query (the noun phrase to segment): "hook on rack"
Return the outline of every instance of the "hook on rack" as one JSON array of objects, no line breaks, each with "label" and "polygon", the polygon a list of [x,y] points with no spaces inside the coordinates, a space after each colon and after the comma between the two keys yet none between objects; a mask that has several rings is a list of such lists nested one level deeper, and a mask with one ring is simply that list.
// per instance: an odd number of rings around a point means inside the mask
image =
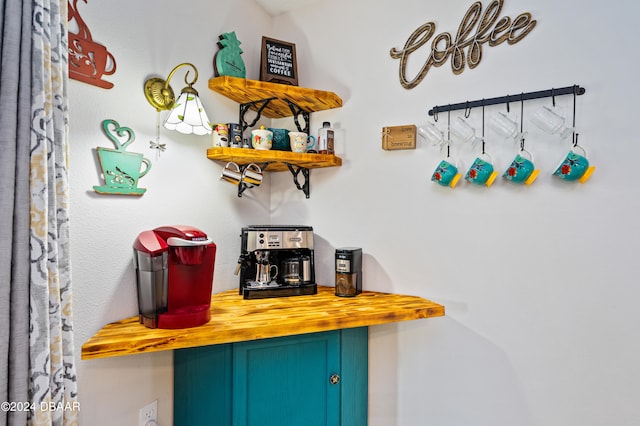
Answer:
[{"label": "hook on rack", "polygon": [[484,98],[482,101],[482,154],[485,154],[485,107]]},{"label": "hook on rack", "polygon": [[464,115],[465,118],[469,118],[471,112],[471,108],[469,106],[469,102],[467,101],[466,103]]},{"label": "hook on rack", "polygon": [[573,97],[573,116],[572,123],[573,133],[572,137],[573,141],[573,147],[577,146],[578,135],[575,130],[576,126],[576,108],[577,86],[574,86]]},{"label": "hook on rack", "polygon": [[520,122],[520,130],[521,134],[523,134],[523,130],[524,114],[524,98],[523,100],[524,93],[521,93],[520,98],[521,107]]},{"label": "hook on rack", "polygon": [[450,140],[451,136],[450,135],[450,116],[451,110],[450,108],[447,112],[447,143],[448,147],[450,144]]}]

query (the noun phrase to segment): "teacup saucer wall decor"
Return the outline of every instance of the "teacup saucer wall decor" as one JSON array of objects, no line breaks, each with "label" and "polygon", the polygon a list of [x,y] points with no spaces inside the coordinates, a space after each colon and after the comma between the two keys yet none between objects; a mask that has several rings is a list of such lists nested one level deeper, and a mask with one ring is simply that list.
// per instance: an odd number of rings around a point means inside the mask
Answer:
[{"label": "teacup saucer wall decor", "polygon": [[138,180],[148,173],[151,167],[151,162],[140,153],[126,152],[126,148],[135,140],[135,133],[129,128],[120,126],[115,120],[108,119],[103,121],[102,126],[107,136],[114,144],[116,149],[100,147],[96,148],[105,185],[93,187],[94,191],[101,194],[136,195],[141,195],[146,192],[146,188],[138,188]]},{"label": "teacup saucer wall decor", "polygon": [[68,35],[68,41],[69,51],[68,55],[69,65],[69,78],[107,89],[113,88],[114,84],[102,79],[103,76],[110,75],[116,72],[116,63],[115,59],[111,53],[107,51],[106,47],[92,40],[91,34],[87,25],[79,14],[77,7],[78,0],[68,0],[68,22],[76,25],[79,31],[75,33],[69,28]]}]

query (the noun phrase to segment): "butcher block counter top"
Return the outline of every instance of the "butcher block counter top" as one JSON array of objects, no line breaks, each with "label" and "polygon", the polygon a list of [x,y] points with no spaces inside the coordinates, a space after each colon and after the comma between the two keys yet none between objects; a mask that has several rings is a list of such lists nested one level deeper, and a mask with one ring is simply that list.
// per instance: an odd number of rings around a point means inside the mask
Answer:
[{"label": "butcher block counter top", "polygon": [[202,326],[185,329],[151,329],[139,324],[137,316],[108,324],[87,341],[82,347],[82,359],[89,359],[131,355],[141,353],[236,342],[382,324],[403,321],[442,316],[445,311],[444,306],[420,297],[367,291],[353,298],[335,297],[333,287],[319,286],[317,295],[245,300],[235,289],[213,295],[211,301],[211,320]]}]

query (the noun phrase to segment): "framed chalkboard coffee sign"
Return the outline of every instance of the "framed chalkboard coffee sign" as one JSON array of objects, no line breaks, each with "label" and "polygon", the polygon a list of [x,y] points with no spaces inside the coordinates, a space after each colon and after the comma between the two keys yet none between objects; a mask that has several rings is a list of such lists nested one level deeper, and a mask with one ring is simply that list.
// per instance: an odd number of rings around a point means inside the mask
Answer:
[{"label": "framed chalkboard coffee sign", "polygon": [[287,84],[298,86],[298,81],[295,44],[262,36],[262,43],[260,79],[262,81]]}]

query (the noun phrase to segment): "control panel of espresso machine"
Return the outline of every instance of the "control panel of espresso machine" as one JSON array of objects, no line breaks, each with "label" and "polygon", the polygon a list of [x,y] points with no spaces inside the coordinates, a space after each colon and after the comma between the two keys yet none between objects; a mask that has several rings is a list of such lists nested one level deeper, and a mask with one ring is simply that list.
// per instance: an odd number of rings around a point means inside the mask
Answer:
[{"label": "control panel of espresso machine", "polygon": [[241,233],[241,251],[236,272],[239,277],[239,292],[246,299],[251,299],[316,294],[318,289],[315,280],[313,237],[313,228],[309,226],[275,225],[253,225],[242,228]]}]

